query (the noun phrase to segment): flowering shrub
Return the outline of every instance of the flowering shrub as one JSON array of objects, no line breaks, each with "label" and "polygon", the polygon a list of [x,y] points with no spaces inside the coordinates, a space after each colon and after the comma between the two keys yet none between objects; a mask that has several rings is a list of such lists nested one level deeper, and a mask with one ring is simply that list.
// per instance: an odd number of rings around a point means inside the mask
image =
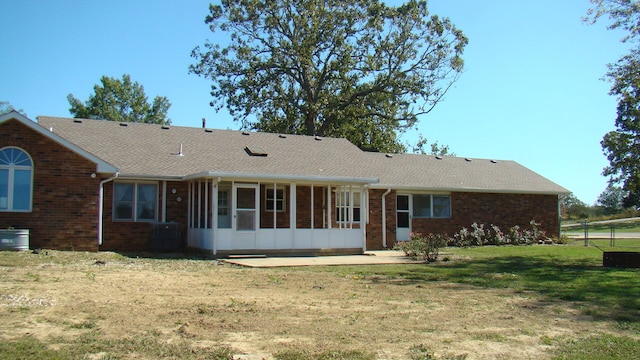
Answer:
[{"label": "flowering shrub", "polygon": [[408,256],[416,260],[421,260],[427,262],[432,262],[437,260],[439,252],[439,248],[446,245],[446,237],[441,234],[431,234],[424,236],[419,233],[410,233],[409,237],[409,241],[397,242],[393,249],[403,251]]},{"label": "flowering shrub", "polygon": [[508,231],[504,232],[496,225],[491,224],[489,228],[485,229],[483,224],[472,223],[471,230],[465,228],[462,229],[447,240],[447,246],[464,247],[490,245],[527,245],[535,243],[545,238],[545,232],[539,227],[542,225],[534,220],[530,220],[528,229],[522,229],[517,225],[511,227]]}]

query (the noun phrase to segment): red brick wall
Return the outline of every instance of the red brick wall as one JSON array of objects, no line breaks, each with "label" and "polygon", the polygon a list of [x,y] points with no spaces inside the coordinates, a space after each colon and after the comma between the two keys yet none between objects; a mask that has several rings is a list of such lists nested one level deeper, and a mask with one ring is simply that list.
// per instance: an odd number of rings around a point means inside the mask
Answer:
[{"label": "red brick wall", "polygon": [[[154,226],[153,222],[117,221],[113,221],[113,182],[105,183],[104,190],[103,235],[103,242],[99,250],[136,251],[150,250],[151,246],[151,239]],[[188,183],[184,182],[167,182],[166,217],[166,222],[177,222],[180,230],[180,234],[181,248],[185,245],[186,240],[188,209]],[[162,209],[164,202],[162,181],[158,181],[158,198],[157,221],[161,221]],[[176,189],[176,193],[172,193],[172,189]],[[179,197],[182,201],[176,201]]]},{"label": "red brick wall", "polygon": [[[369,192],[369,222],[367,225],[367,229],[366,248],[369,250],[378,250],[383,249],[382,226],[382,196],[387,190],[371,189]],[[396,194],[394,190],[385,196],[386,212],[386,225],[387,241],[388,247],[395,242],[395,210]]]},{"label": "red brick wall", "polygon": [[[531,220],[535,220],[540,223],[547,236],[558,236],[559,219],[558,217],[557,195],[508,194],[488,193],[451,193],[451,219],[412,219],[412,231],[424,233],[440,233],[450,235],[454,234],[464,227],[469,228],[472,223],[485,224],[486,228],[492,224],[498,226],[504,231],[516,225],[524,228],[528,227]],[[370,221],[367,227],[367,250],[382,249],[381,197],[385,190],[374,189],[369,191],[370,215]],[[386,196],[387,244],[390,249],[396,243],[395,234],[396,218],[395,220],[396,192],[393,191]]]},{"label": "red brick wall", "polygon": [[[260,228],[267,228],[265,229],[273,228],[274,219],[273,218],[274,212],[266,210],[266,188],[273,190],[273,185],[260,185],[260,204],[258,205],[260,217]],[[284,211],[280,212],[276,212],[276,220],[277,228],[290,228],[290,190],[289,186],[284,186]]]},{"label": "red brick wall", "polygon": [[67,250],[83,250],[98,251],[97,231],[99,185],[100,179],[90,177],[96,171],[96,165],[77,154],[14,120],[10,120],[0,124],[0,147],[15,146],[27,152],[33,160],[33,194],[32,211],[27,213],[19,212],[0,212],[0,228],[16,227],[30,229],[30,248],[45,248]]},{"label": "red brick wall", "polygon": [[[296,224],[297,228],[307,229],[311,228],[311,186],[298,185],[296,188]],[[320,186],[314,186],[314,196],[313,215],[314,219],[313,223],[313,227],[319,229],[323,228],[323,221],[324,213],[323,204],[326,203],[326,187]]]}]

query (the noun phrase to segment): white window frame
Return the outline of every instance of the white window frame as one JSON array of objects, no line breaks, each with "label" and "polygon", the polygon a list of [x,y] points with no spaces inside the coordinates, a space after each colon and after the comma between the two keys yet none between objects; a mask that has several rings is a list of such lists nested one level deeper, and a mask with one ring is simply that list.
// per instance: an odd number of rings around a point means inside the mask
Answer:
[{"label": "white window frame", "polygon": [[[274,198],[269,196],[269,190],[276,198],[275,200],[276,204],[276,212],[286,212],[286,186],[276,186],[274,191],[274,186],[265,185],[265,197],[264,212],[274,212]],[[277,211],[277,203],[282,202],[282,209]],[[282,199],[277,198],[278,193],[281,189],[282,193]]]},{"label": "white window frame", "polygon": [[[157,222],[158,216],[159,196],[159,186],[157,182],[146,182],[124,181],[117,181],[119,182],[114,182],[113,191],[112,220],[116,222]],[[138,219],[138,187],[141,185],[154,185],[156,188],[155,196],[154,213],[153,219]],[[132,203],[132,218],[118,218],[116,212],[116,206],[118,202],[115,197],[116,196],[116,192],[115,188],[119,185],[129,185],[133,186]]]},{"label": "white window frame", "polygon": [[[13,163],[5,164],[0,164],[0,169],[8,171],[7,183],[7,198],[1,202],[6,202],[6,208],[0,208],[0,212],[31,212],[33,207],[33,192],[34,188],[33,184],[34,180],[34,171],[33,160],[28,152],[18,147],[8,146],[0,149],[2,151],[9,149],[17,150],[21,152],[29,159],[30,165],[17,165]],[[29,198],[29,205],[27,209],[14,209],[14,199],[16,190],[15,187],[15,174],[16,170],[21,171],[30,171]]]},{"label": "white window frame", "polygon": [[[351,222],[359,225],[362,221],[362,205],[360,189],[359,188],[349,189],[349,185],[344,187],[340,186],[334,189],[336,223],[346,224]],[[359,209],[359,219],[351,221],[350,219],[353,219],[354,209]],[[347,200],[346,204],[342,203],[344,199],[342,194],[348,194]],[[354,204],[356,198],[360,203],[357,207]],[[343,209],[346,211],[339,211]]]},{"label": "white window frame", "polygon": [[[232,208],[231,204],[232,200],[232,188],[224,186],[219,186],[217,192],[218,190],[218,196],[217,211],[216,216],[221,217],[226,217],[229,223],[222,226],[222,222],[218,219],[218,229],[232,229],[232,221],[231,216]],[[221,210],[226,210],[226,214],[221,214]],[[220,196],[224,193],[224,197]]]}]

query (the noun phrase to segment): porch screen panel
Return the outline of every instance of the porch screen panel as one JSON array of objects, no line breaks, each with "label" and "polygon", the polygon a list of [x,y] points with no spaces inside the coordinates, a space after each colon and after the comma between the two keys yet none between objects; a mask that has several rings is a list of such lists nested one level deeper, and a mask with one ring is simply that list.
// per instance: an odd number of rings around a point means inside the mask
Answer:
[{"label": "porch screen panel", "polygon": [[229,189],[218,189],[218,228],[231,228],[230,206],[229,195]]},{"label": "porch screen panel", "polygon": [[255,230],[256,216],[255,189],[249,188],[237,188],[237,215],[236,230],[252,231]]}]

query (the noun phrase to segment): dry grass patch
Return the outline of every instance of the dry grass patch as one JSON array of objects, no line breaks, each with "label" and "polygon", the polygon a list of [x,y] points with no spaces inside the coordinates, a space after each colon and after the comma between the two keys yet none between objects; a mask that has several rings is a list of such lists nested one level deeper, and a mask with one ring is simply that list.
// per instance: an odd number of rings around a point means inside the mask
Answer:
[{"label": "dry grass patch", "polygon": [[[597,321],[577,310],[573,303],[546,299],[535,293],[501,289],[488,289],[464,284],[424,281],[380,274],[356,274],[349,267],[320,271],[305,269],[247,269],[224,264],[216,260],[131,258],[111,253],[70,253],[50,251],[45,254],[0,253],[0,336],[6,356],[7,344],[29,344],[33,348],[41,348],[46,358],[55,353],[62,358],[130,358],[143,359],[166,358],[212,358],[279,359],[409,359],[509,359],[550,358],[554,343],[542,340],[618,331],[611,322]],[[425,265],[402,265],[403,270],[422,269]]]}]

